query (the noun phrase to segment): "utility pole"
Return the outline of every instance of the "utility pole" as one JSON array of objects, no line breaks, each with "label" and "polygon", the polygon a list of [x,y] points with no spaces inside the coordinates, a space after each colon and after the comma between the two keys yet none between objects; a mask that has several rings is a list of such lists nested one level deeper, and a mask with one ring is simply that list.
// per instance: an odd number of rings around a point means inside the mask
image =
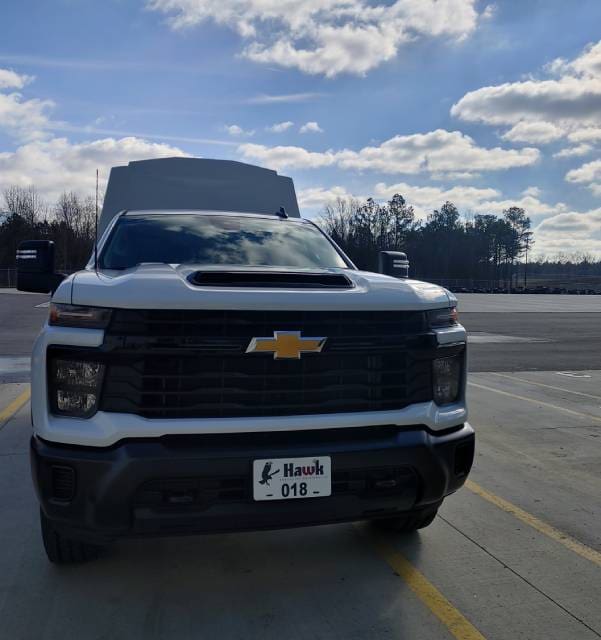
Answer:
[{"label": "utility pole", "polygon": [[528,252],[531,236],[532,234],[533,233],[529,232],[525,234],[525,253],[524,276],[524,288],[528,287],[527,286],[527,279],[528,257]]},{"label": "utility pole", "polygon": [[99,171],[97,167],[96,172],[96,181],[95,204],[95,223],[94,246],[94,267],[97,273],[98,265],[97,255],[98,231],[98,193],[99,189],[98,185],[99,181]]}]

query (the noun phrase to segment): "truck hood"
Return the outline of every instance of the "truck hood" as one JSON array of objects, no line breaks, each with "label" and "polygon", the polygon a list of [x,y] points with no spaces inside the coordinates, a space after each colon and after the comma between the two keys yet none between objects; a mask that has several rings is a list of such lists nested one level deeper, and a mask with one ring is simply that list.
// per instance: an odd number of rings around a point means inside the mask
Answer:
[{"label": "truck hood", "polygon": [[[79,271],[62,283],[55,296],[55,301],[83,305],[119,308],[154,309],[219,309],[262,310],[266,309],[291,310],[423,310],[450,306],[456,303],[455,297],[440,286],[415,280],[402,280],[376,273],[343,269],[310,270],[277,268],[243,269],[220,266],[212,267],[188,265],[144,264],[124,271]],[[345,274],[353,285],[348,288],[285,288],[237,286],[198,286],[191,284],[188,278],[191,274],[210,270],[229,271],[246,271],[333,274]]]}]

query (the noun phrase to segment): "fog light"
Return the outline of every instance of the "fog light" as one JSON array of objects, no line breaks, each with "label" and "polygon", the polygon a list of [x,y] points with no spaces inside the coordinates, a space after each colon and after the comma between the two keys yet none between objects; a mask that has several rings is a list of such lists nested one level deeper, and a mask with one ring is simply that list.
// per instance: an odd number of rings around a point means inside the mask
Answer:
[{"label": "fog light", "polygon": [[449,404],[457,400],[459,394],[461,377],[461,357],[455,356],[435,359],[433,362],[433,398],[437,405]]},{"label": "fog light", "polygon": [[52,360],[50,387],[50,397],[53,413],[77,417],[89,417],[96,412],[105,365],[97,362],[57,359]]}]

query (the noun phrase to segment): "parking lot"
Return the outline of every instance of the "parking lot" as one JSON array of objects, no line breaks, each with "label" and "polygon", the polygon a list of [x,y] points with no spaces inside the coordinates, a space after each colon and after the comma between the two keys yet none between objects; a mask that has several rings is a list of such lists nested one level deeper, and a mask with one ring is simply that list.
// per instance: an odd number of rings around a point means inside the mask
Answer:
[{"label": "parking lot", "polygon": [[601,636],[601,296],[515,296],[459,295],[461,319],[470,332],[469,418],[477,433],[476,461],[467,486],[446,501],[431,527],[410,535],[383,534],[362,523],[279,531],[120,542],[96,563],[58,568],[47,563],[39,533],[37,506],[29,475],[28,442],[30,436],[28,352],[47,311],[45,297],[0,291],[0,640],[78,638],[143,640],[217,638],[306,639],[354,638],[586,640]]}]

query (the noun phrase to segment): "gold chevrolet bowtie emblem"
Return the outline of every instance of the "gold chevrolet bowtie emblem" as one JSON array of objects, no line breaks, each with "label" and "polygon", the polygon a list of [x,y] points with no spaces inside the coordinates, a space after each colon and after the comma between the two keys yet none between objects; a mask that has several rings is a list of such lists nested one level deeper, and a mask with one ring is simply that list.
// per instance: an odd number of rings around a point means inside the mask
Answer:
[{"label": "gold chevrolet bowtie emblem", "polygon": [[274,331],[274,337],[256,337],[252,339],[245,353],[273,353],[274,359],[300,359],[302,353],[317,353],[321,351],[327,339],[326,337],[302,337],[300,331]]}]

